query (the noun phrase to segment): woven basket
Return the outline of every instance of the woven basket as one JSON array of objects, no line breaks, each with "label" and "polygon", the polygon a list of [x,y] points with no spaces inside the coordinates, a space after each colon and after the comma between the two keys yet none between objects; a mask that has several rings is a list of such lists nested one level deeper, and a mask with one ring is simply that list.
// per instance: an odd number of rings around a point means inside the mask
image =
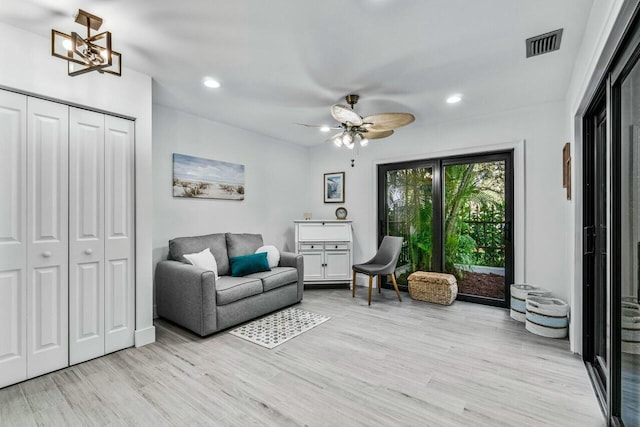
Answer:
[{"label": "woven basket", "polygon": [[408,287],[411,298],[418,300],[445,305],[450,305],[456,298],[458,291],[457,282],[454,275],[449,274],[417,271],[408,276]]}]

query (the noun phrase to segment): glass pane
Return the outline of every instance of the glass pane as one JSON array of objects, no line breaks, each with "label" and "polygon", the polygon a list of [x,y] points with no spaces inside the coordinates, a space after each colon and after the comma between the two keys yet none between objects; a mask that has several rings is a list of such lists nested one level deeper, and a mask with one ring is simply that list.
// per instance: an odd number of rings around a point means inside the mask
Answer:
[{"label": "glass pane", "polygon": [[456,276],[458,283],[459,293],[503,300],[505,299],[505,279],[506,257],[505,232],[506,219],[505,180],[505,161],[494,161],[445,166],[444,171],[444,215],[445,271]]},{"label": "glass pane", "polygon": [[626,427],[640,426],[640,357],[640,318],[639,289],[640,225],[639,221],[640,215],[640,68],[637,64],[622,84],[621,123],[621,216],[620,220],[621,252],[620,266],[621,282],[613,285],[620,287],[622,300],[621,321],[621,417]]},{"label": "glass pane", "polygon": [[417,270],[432,271],[433,240],[432,223],[433,215],[432,188],[433,170],[429,167],[422,168],[400,169],[386,172],[386,213],[385,217],[387,234],[404,238],[403,245],[396,272],[398,285],[406,286],[408,275]]}]

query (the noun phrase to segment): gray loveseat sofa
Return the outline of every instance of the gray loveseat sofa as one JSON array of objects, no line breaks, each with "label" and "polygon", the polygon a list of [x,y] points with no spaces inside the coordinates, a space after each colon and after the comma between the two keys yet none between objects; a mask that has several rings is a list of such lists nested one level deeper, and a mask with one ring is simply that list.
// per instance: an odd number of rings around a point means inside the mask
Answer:
[{"label": "gray loveseat sofa", "polygon": [[[170,241],[168,260],[159,262],[155,272],[157,315],[174,322],[200,335],[205,336],[287,306],[300,302],[303,297],[303,260],[301,255],[281,251],[279,265],[270,271],[255,273],[242,277],[231,277],[229,258],[242,255],[252,254],[264,244],[260,234],[244,234],[220,233],[201,236],[176,238]],[[214,273],[189,264],[183,255],[202,251],[209,247],[218,265],[219,280],[215,278]]]}]

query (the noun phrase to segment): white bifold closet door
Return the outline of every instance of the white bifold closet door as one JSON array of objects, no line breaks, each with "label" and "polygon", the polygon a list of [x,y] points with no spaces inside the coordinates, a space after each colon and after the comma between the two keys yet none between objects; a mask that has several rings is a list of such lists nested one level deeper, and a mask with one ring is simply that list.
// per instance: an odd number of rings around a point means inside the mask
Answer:
[{"label": "white bifold closet door", "polygon": [[70,364],[75,364],[134,345],[134,269],[133,199],[134,141],[133,122],[127,120],[75,108],[70,108],[69,218],[70,228],[69,260],[70,264],[69,292],[70,310]]},{"label": "white bifold closet door", "polygon": [[27,164],[26,143],[27,132],[26,127],[27,101],[25,96],[5,91],[0,91],[0,181],[4,189],[0,192],[0,387],[27,379],[27,344],[26,340],[27,326],[27,225],[26,219],[27,203],[27,192],[26,169]]},{"label": "white bifold closet door", "polygon": [[27,257],[27,377],[30,378],[68,366],[68,144],[68,107],[62,104],[29,97],[27,101],[28,118],[27,141],[27,236],[28,240]]},{"label": "white bifold closet door", "polygon": [[0,178],[3,188],[0,192],[0,387],[68,366],[68,191],[68,106],[0,90]]}]

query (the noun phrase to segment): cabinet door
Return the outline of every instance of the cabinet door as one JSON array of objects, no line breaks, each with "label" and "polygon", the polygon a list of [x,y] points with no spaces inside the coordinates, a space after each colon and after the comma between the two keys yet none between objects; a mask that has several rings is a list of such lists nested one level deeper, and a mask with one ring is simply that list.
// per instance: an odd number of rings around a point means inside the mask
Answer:
[{"label": "cabinet door", "polygon": [[341,251],[329,250],[325,252],[325,260],[326,265],[325,270],[325,278],[328,280],[350,280],[351,276],[350,251]]},{"label": "cabinet door", "polygon": [[105,354],[104,339],[104,167],[104,115],[71,107],[70,112],[69,157],[69,225],[69,269],[69,299],[70,307],[69,314],[70,364],[76,364]]},{"label": "cabinet door", "polygon": [[0,90],[0,156],[0,181],[4,187],[0,195],[0,388],[27,378],[26,322],[27,296],[26,290],[27,250],[26,218],[27,218],[26,128],[27,118],[27,100],[26,96]]},{"label": "cabinet door", "polygon": [[27,282],[28,320],[27,340],[28,362],[27,373],[29,378],[68,366],[68,107],[61,104],[28,97],[27,168],[28,173],[27,186],[27,219],[28,229]]},{"label": "cabinet door", "polygon": [[135,317],[135,284],[134,255],[135,251],[134,208],[134,125],[132,121],[106,115],[105,120],[106,131],[105,136],[105,188],[106,192],[105,205],[106,210],[105,229],[106,240],[105,245],[105,353],[111,352],[134,345]]},{"label": "cabinet door", "polygon": [[320,280],[324,279],[324,253],[321,251],[306,251],[300,253],[303,255],[304,263],[304,281]]}]

